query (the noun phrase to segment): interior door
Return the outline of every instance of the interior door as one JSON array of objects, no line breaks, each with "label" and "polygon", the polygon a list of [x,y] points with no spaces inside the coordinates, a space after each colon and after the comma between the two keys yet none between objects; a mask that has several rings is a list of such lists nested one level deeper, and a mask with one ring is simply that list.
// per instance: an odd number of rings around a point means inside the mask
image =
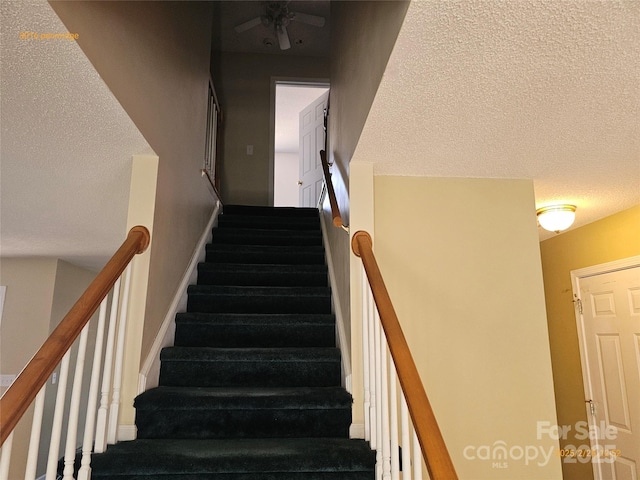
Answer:
[{"label": "interior door", "polygon": [[640,265],[630,268],[578,278],[578,287],[582,313],[580,320],[583,336],[582,346],[589,421],[592,434],[590,456],[593,463],[595,479],[636,480],[640,478]]},{"label": "interior door", "polygon": [[299,152],[300,162],[299,191],[299,207],[316,207],[322,191],[323,181],[323,172],[319,154],[320,150],[324,148],[324,112],[327,107],[329,93],[326,92],[299,113]]}]

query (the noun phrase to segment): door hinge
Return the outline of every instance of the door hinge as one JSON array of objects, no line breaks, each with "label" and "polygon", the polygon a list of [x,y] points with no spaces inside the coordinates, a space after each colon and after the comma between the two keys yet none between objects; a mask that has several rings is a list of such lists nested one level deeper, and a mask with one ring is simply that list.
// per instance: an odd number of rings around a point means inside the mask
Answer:
[{"label": "door hinge", "polygon": [[582,302],[580,298],[579,299],[575,293],[574,296],[574,300],[572,300],[573,303],[577,305],[578,309],[580,314],[583,314],[583,307]]},{"label": "door hinge", "polygon": [[594,416],[596,415],[596,409],[595,404],[592,400],[588,400],[585,402],[589,404],[589,410],[591,415]]}]

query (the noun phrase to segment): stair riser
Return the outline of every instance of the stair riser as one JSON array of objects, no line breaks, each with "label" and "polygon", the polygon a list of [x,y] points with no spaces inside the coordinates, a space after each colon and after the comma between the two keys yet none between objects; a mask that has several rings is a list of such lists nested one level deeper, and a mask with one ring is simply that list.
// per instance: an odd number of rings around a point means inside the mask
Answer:
[{"label": "stair riser", "polygon": [[308,207],[304,208],[294,207],[277,207],[257,206],[235,205],[225,205],[223,209],[224,214],[229,216],[233,215],[240,216],[263,216],[287,218],[296,217],[303,217],[318,218],[319,212],[317,208]]},{"label": "stair riser", "polygon": [[276,296],[260,296],[246,297],[237,295],[211,294],[189,294],[188,299],[187,312],[221,313],[261,313],[265,312],[274,313],[331,313],[331,300],[329,296],[320,295]]},{"label": "stair riser", "polygon": [[198,275],[198,285],[225,285],[248,286],[327,286],[327,276],[326,272],[285,272],[281,273],[261,272],[240,272],[218,271],[210,269],[204,270],[203,268]]},{"label": "stair riser", "polygon": [[315,387],[339,386],[341,382],[340,375],[340,362],[286,361],[279,362],[233,361],[222,362],[216,361],[177,361],[163,360],[161,364],[160,379],[160,385],[167,386],[218,387],[240,387],[250,384],[256,387],[300,387],[304,386]]},{"label": "stair riser", "polygon": [[274,233],[269,234],[268,231],[257,231],[259,232],[244,231],[240,232],[235,229],[228,228],[226,229],[214,229],[212,241],[213,244],[256,245],[276,245],[281,246],[285,245],[294,246],[322,246],[322,236],[313,232],[307,232],[286,234]]},{"label": "stair riser", "polygon": [[212,473],[190,474],[164,474],[160,476],[156,474],[144,475],[101,475],[97,474],[92,471],[91,479],[138,480],[153,480],[157,479],[166,480],[261,480],[374,480],[376,474],[372,471],[366,472],[282,472],[260,473]]},{"label": "stair riser", "polygon": [[229,250],[216,250],[215,247],[207,247],[205,262],[220,263],[238,263],[261,264],[304,265],[325,265],[325,258],[323,252],[258,252],[244,251],[241,249],[231,251]]},{"label": "stair riser", "polygon": [[229,216],[221,215],[218,219],[218,228],[252,228],[280,230],[294,230],[298,231],[313,230],[320,230],[319,218],[312,218],[302,217],[298,218],[266,217],[240,216]]},{"label": "stair riser", "polygon": [[136,424],[138,428],[138,438],[150,439],[155,438],[179,438],[183,439],[214,438],[256,438],[260,437],[281,438],[320,437],[347,437],[351,420],[351,409],[325,409],[315,410],[302,409],[266,410],[156,410],[149,411],[138,409],[136,413]]},{"label": "stair riser", "polygon": [[185,324],[179,323],[176,327],[175,346],[204,347],[251,348],[286,347],[335,347],[335,326],[330,324],[326,325],[302,325],[298,326],[286,325],[237,325],[204,325],[193,323]]}]

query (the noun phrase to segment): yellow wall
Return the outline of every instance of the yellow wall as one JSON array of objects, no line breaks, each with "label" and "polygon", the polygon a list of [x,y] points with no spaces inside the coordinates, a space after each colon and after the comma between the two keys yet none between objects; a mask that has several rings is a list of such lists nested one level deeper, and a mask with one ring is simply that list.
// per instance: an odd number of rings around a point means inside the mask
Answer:
[{"label": "yellow wall", "polygon": [[[472,480],[560,479],[561,473],[557,442],[547,436],[537,437],[537,421],[555,422],[556,416],[532,182],[523,180],[461,179],[378,176],[374,179],[375,213],[374,249],[386,282],[460,478]],[[500,468],[491,460],[481,459],[483,446],[490,451],[502,440],[513,453]],[[535,451],[539,457],[529,462],[518,458],[518,447]],[[542,458],[541,447],[550,457],[547,464]]]},{"label": "yellow wall", "polygon": [[[541,250],[550,341],[558,418],[558,424],[573,426],[580,421],[586,421],[585,400],[575,314],[572,299],[571,271],[640,254],[640,205],[619,213],[541,242],[540,246]],[[592,478],[591,464],[563,464],[564,480],[582,480]],[[578,446],[584,442],[578,442],[570,435],[566,442]]]}]

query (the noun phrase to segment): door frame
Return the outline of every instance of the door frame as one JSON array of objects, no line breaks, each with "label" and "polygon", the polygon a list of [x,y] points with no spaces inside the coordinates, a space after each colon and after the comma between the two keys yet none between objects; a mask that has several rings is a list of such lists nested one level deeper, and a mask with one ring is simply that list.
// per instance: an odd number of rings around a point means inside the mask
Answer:
[{"label": "door frame", "polygon": [[330,78],[286,77],[272,76],[270,84],[270,114],[269,137],[269,167],[268,176],[269,202],[272,207],[274,203],[274,184],[275,162],[275,123],[276,85],[308,86],[313,88],[313,86],[330,88]]},{"label": "door frame", "polygon": [[[578,300],[582,301],[580,294],[580,280],[586,278],[608,273],[624,270],[637,267],[640,267],[640,255],[630,257],[614,261],[574,270],[570,271],[571,277],[572,289],[577,329],[585,399],[585,409],[589,425],[592,426],[592,418],[588,404],[587,399],[593,398],[593,394],[590,370],[586,355],[586,337],[584,327],[584,319],[580,308],[578,308]],[[592,462],[592,466],[595,480],[601,480],[600,464]]]}]

